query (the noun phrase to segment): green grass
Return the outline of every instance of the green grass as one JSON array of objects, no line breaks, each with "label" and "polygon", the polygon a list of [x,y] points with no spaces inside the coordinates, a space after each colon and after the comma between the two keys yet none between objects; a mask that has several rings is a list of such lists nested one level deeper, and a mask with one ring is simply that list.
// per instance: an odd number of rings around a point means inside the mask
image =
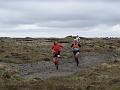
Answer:
[{"label": "green grass", "polygon": [[[0,90],[120,90],[120,61],[116,63],[108,63],[110,64],[104,63],[102,64],[79,72],[69,76],[61,77],[54,77],[47,79],[44,80],[38,77],[34,76],[25,79],[20,77],[17,73],[17,69],[12,68],[12,69],[7,66],[0,66]],[[54,40],[57,40],[61,42],[66,42],[68,43],[63,43],[65,46],[62,52],[61,53],[62,58],[64,59],[68,59],[72,57],[73,57],[70,46],[72,42],[73,38],[71,37],[66,37],[65,39],[53,39],[55,38],[47,39],[31,39],[33,40],[29,42],[22,39],[18,40],[9,38],[5,39],[0,39],[1,40],[0,47],[0,62],[13,63],[27,63],[31,62],[42,61],[43,60],[48,61],[52,58],[52,54],[50,50],[50,46],[51,46]],[[118,61],[120,60],[120,42],[119,44],[120,39],[103,39],[98,38],[90,39],[82,38],[81,41],[81,45],[82,45],[81,49],[81,53],[84,52],[95,52],[99,53],[110,52],[115,52],[113,53],[118,55],[116,57]]]},{"label": "green grass", "polygon": [[[53,42],[53,41],[58,40],[60,42],[62,42],[65,47],[64,48],[61,53],[61,55],[63,59],[67,59],[73,57],[70,46],[73,41],[73,39],[70,35],[70,37],[68,37],[61,39],[54,38],[46,39],[41,38],[37,39],[28,38],[19,39],[5,38],[0,39],[1,43],[0,44],[0,61],[2,62],[19,63],[23,63],[34,62],[39,61],[46,60],[46,56],[48,61],[49,60],[52,58],[52,54],[50,48]],[[112,39],[105,40],[101,38],[96,38],[90,39],[82,38],[81,41],[81,52],[98,52],[96,53],[112,52],[116,50],[116,48],[120,48],[120,46],[119,39],[111,40]],[[30,39],[30,41],[28,40]]]}]

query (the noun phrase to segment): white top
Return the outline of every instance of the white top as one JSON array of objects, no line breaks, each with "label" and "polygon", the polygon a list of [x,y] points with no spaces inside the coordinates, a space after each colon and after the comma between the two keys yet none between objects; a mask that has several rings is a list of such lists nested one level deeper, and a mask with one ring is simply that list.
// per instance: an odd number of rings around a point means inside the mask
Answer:
[{"label": "white top", "polygon": [[77,35],[76,39],[79,44],[80,42],[80,37],[78,36]]}]

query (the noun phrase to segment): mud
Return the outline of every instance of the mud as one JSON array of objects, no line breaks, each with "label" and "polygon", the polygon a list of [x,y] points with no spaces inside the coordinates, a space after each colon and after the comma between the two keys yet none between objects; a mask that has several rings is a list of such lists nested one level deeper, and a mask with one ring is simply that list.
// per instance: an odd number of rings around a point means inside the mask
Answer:
[{"label": "mud", "polygon": [[106,62],[112,62],[114,59],[113,53],[112,52],[102,53],[86,52],[88,53],[80,53],[79,62],[80,63],[78,67],[76,65],[74,58],[69,59],[65,60],[62,59],[62,57],[59,63],[59,70],[56,70],[56,69],[53,63],[51,62],[53,61],[44,61],[32,63],[20,64],[11,64],[11,66],[18,69],[18,74],[23,77],[25,78],[29,77],[36,76],[43,78],[49,78],[54,76],[55,77],[60,76],[64,76],[72,74],[76,72],[78,72],[83,69],[91,67],[94,65]]}]

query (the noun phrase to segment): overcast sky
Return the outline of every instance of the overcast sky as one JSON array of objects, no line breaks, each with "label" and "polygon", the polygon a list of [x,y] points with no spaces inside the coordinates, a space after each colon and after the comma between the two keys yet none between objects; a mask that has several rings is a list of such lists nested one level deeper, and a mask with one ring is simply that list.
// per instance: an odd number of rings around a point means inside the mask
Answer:
[{"label": "overcast sky", "polygon": [[78,35],[84,37],[120,37],[120,0],[0,0],[0,37],[64,37],[70,35]]}]

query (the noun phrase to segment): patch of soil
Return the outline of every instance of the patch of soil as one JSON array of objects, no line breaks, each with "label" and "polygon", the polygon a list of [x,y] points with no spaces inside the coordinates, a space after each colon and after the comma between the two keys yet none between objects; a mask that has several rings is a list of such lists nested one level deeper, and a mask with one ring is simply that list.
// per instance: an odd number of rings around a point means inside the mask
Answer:
[{"label": "patch of soil", "polygon": [[51,61],[44,61],[32,63],[20,64],[14,64],[15,67],[19,68],[19,72],[18,74],[23,77],[29,77],[35,75],[33,76],[37,76],[43,78],[47,78],[55,76],[55,77],[59,76],[63,76],[75,73],[76,72],[89,67],[93,65],[100,64],[100,63],[109,62],[113,61],[113,57],[112,53],[108,52],[108,53],[99,54],[101,53],[87,52],[89,53],[81,53],[80,56],[79,61],[80,63],[78,67],[77,67],[75,62],[74,59],[63,60],[61,59],[59,63],[59,70],[56,70],[55,66],[54,65]]}]

